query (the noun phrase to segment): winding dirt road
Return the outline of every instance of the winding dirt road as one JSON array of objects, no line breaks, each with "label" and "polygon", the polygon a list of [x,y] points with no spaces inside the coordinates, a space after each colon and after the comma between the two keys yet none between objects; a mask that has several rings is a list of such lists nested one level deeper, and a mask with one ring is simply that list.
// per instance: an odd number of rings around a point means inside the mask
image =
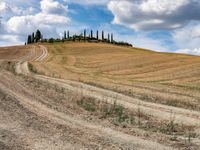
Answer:
[{"label": "winding dirt road", "polygon": [[[10,149],[17,149],[16,147],[21,144],[20,142],[23,141],[21,149],[95,149],[93,148],[102,149],[125,149],[158,150],[177,149],[174,147],[169,147],[168,145],[164,145],[152,140],[148,140],[113,129],[94,122],[92,123],[82,119],[74,115],[70,115],[56,110],[49,107],[41,100],[42,96],[38,95],[29,89],[26,89],[20,82],[21,80],[4,71],[0,73],[1,80],[0,85],[1,94],[4,99],[3,100],[13,99],[14,103],[19,103],[23,109],[18,111],[17,117],[23,118],[20,114],[26,118],[26,114],[33,113],[35,117],[31,117],[32,119],[44,124],[42,128],[52,128],[52,132],[48,130],[49,133],[42,133],[47,137],[43,137],[39,131],[35,132],[34,126],[26,131],[22,131],[22,126],[19,122],[14,126],[12,126],[16,120],[11,117],[14,121],[10,122],[4,117],[9,117],[11,114],[4,110],[0,109],[0,113],[4,114],[0,119],[5,120],[0,123],[0,148],[9,149],[9,145],[4,144],[10,140],[14,143],[11,145]],[[34,78],[35,80],[44,82],[52,85],[56,85],[69,91],[86,96],[92,97],[101,101],[106,101],[112,104],[115,100],[119,104],[123,105],[124,107],[133,110],[137,110],[139,106],[142,112],[153,116],[161,120],[169,120],[172,114],[175,116],[175,122],[181,124],[192,126],[196,126],[197,128],[196,132],[200,132],[200,112],[192,111],[185,109],[147,102],[120,94],[115,92],[85,84],[80,82],[66,80],[49,77],[42,75],[32,74],[29,70],[28,65],[28,61],[44,61],[48,55],[48,51],[45,46],[40,45],[41,55],[36,56],[35,47],[32,48],[27,55],[19,59],[15,64],[15,70],[17,74],[22,74],[28,77]],[[7,141],[1,137],[3,131],[15,133],[13,134],[20,137],[18,141],[8,136]],[[77,135],[85,139],[80,139],[77,137],[74,139],[67,139],[63,140],[60,133],[65,132],[69,135],[73,134],[73,137]],[[200,143],[199,138],[195,139],[197,145]],[[27,141],[26,136],[33,140]],[[56,129],[58,125],[62,129]],[[83,134],[83,137],[78,134]],[[67,133],[70,131],[74,133]],[[15,126],[19,124],[19,127]],[[105,144],[107,140],[108,144]]]}]

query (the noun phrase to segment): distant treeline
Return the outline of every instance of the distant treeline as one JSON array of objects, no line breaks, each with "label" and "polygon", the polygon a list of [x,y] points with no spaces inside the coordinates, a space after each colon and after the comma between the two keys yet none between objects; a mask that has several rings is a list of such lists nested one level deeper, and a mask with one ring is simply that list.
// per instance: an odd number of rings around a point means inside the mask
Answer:
[{"label": "distant treeline", "polygon": [[64,42],[70,41],[77,42],[75,41],[82,42],[80,41],[88,42],[92,42],[97,43],[101,42],[105,43],[109,43],[117,45],[130,46],[132,47],[132,44],[126,42],[120,41],[115,41],[114,38],[113,33],[110,34],[109,32],[106,38],[104,31],[101,32],[101,38],[99,38],[99,32],[97,29],[95,37],[92,29],[88,35],[86,30],[84,30],[84,32],[79,35],[70,35],[70,32],[68,31],[64,31],[63,37],[61,40],[60,38],[54,39],[55,38],[44,39],[40,30],[37,30],[36,33],[31,33],[33,34],[29,35],[28,34],[27,43],[24,44],[28,44],[40,42],[45,43]]}]

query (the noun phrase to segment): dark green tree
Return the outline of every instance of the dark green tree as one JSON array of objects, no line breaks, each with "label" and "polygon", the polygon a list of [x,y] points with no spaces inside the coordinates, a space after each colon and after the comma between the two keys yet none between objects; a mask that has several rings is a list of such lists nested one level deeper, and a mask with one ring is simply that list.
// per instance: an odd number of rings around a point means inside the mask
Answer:
[{"label": "dark green tree", "polygon": [[108,34],[108,42],[110,42],[110,34]]},{"label": "dark green tree", "polygon": [[31,35],[28,35],[27,42],[27,44],[31,44],[32,42]]},{"label": "dark green tree", "polygon": [[37,43],[41,38],[41,34],[40,30],[37,30],[36,33],[35,38]]},{"label": "dark green tree", "polygon": [[68,40],[70,38],[70,34],[68,30],[67,35]]},{"label": "dark green tree", "polygon": [[114,42],[113,37],[113,33],[111,33],[111,42],[113,43]]},{"label": "dark green tree", "polygon": [[34,43],[35,37],[34,32],[32,33],[31,42]]},{"label": "dark green tree", "polygon": [[97,29],[96,38],[98,41],[99,39],[99,34]]},{"label": "dark green tree", "polygon": [[91,29],[91,40],[93,37],[93,31]]},{"label": "dark green tree", "polygon": [[86,30],[84,30],[84,40],[86,40]]},{"label": "dark green tree", "polygon": [[102,31],[102,40],[104,40],[104,31]]},{"label": "dark green tree", "polygon": [[67,39],[66,31],[64,31],[64,39]]},{"label": "dark green tree", "polygon": [[54,41],[53,37],[52,39],[51,37],[49,40],[48,38],[48,43],[53,43]]}]

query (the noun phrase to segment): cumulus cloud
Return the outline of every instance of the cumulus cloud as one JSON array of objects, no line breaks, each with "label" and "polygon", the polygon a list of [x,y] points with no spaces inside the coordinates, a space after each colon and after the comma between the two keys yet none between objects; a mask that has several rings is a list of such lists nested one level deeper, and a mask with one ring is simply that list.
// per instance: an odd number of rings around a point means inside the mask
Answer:
[{"label": "cumulus cloud", "polygon": [[120,38],[123,41],[127,41],[131,43],[133,43],[134,47],[138,47],[151,50],[161,52],[167,52],[169,49],[169,47],[163,42],[159,40],[153,39],[149,37],[145,34],[144,33],[140,33],[136,35],[117,35],[119,40]]},{"label": "cumulus cloud", "polygon": [[179,1],[171,0],[126,0],[122,1],[116,0],[111,0],[108,4],[108,9],[113,13],[114,17],[113,23],[116,24],[124,25],[135,30],[151,30],[170,29],[174,29],[182,27],[192,20],[200,20],[200,1],[196,0],[177,0]]},{"label": "cumulus cloud", "polygon": [[[67,16],[67,5],[62,5],[59,1],[53,0],[42,0],[37,4],[40,4],[40,8],[38,12],[33,14],[29,14],[28,12],[25,16],[25,11],[30,10],[30,12],[32,7],[27,7],[29,8],[22,9],[24,13],[19,12],[19,13],[16,12],[11,15],[8,19],[4,18],[4,22],[3,20],[2,25],[0,28],[1,40],[8,41],[9,41],[14,44],[18,41],[24,41],[22,42],[23,44],[26,39],[27,35],[31,33],[37,29],[41,30],[45,36],[50,37],[59,36],[60,32],[64,30],[68,24],[70,20]],[[13,9],[8,2],[7,4],[5,0],[3,3],[0,3],[0,8],[1,12],[9,13],[9,9],[13,11]],[[8,36],[8,35],[12,35],[13,36]],[[8,38],[11,37],[13,38]]]},{"label": "cumulus cloud", "polygon": [[13,16],[18,15],[18,16],[20,15],[24,15],[31,14],[35,11],[33,7],[30,7],[32,6],[26,8],[18,7],[17,5],[13,5],[12,3],[4,1],[0,1],[0,14],[5,20]]},{"label": "cumulus cloud", "polygon": [[[64,16],[61,16],[53,14],[51,14],[39,13],[35,15],[21,16],[15,16],[8,20],[7,25],[7,31],[10,32],[18,34],[22,33],[25,34],[29,33],[38,28],[45,29],[45,28],[48,29],[57,26],[61,27],[67,25],[69,21],[69,19]],[[52,32],[51,30],[50,32]],[[24,30],[25,29],[27,30]]]},{"label": "cumulus cloud", "polygon": [[174,31],[172,35],[174,37],[172,37],[175,43],[178,48],[177,52],[181,53],[180,52],[184,53],[200,55],[200,26],[200,22],[193,22],[183,28],[179,29]]},{"label": "cumulus cloud", "polygon": [[101,5],[106,4],[111,0],[62,0],[65,2],[71,3],[75,3],[83,5]]},{"label": "cumulus cloud", "polygon": [[200,48],[197,48],[193,49],[180,49],[174,52],[179,53],[187,54],[196,55],[200,55]]},{"label": "cumulus cloud", "polygon": [[42,13],[49,14],[66,14],[67,12],[67,6],[65,6],[57,1],[51,0],[43,0],[40,2],[41,6]]}]

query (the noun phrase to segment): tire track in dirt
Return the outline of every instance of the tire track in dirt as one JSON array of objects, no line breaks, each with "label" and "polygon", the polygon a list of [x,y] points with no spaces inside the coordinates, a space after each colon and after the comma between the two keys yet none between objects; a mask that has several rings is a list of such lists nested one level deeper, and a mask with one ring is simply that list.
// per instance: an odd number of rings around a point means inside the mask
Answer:
[{"label": "tire track in dirt", "polygon": [[46,47],[41,45],[39,45],[41,50],[42,50],[42,54],[37,58],[33,61],[41,61],[45,59],[48,55],[48,51]]},{"label": "tire track in dirt", "polygon": [[20,58],[16,64],[15,65],[15,70],[17,74],[21,74],[28,75],[29,73],[28,64],[27,60],[28,61],[34,58],[35,56],[35,45],[33,48],[29,50],[29,53],[25,56]]},{"label": "tire track in dirt", "polygon": [[181,108],[174,107],[165,105],[148,102],[145,102],[122,94],[92,86],[86,84],[73,81],[58,79],[53,78],[44,76],[36,75],[35,77],[38,79],[55,84],[62,86],[62,87],[73,91],[78,92],[83,95],[93,97],[98,99],[99,100],[107,101],[108,102],[113,104],[115,100],[118,104],[124,105],[123,106],[130,109],[137,110],[139,106],[140,110],[146,114],[150,114],[163,120],[169,120],[172,116],[173,114],[175,118],[175,122],[181,124],[197,126],[199,127],[200,125],[200,113],[196,111],[193,111]]},{"label": "tire track in dirt", "polygon": [[1,90],[2,90],[7,94],[16,98],[19,102],[24,107],[40,116],[46,117],[57,124],[67,125],[77,129],[84,130],[84,131],[99,137],[103,137],[104,139],[108,139],[112,141],[115,143],[124,144],[130,147],[136,147],[137,149],[144,150],[148,149],[151,150],[156,150],[154,149],[161,150],[170,150],[171,148],[161,145],[156,142],[153,142],[141,139],[137,137],[133,136],[117,131],[96,124],[92,124],[79,118],[72,117],[60,112],[54,110],[49,108],[43,104],[39,102],[34,99],[27,98],[26,95],[23,95],[10,89],[4,85],[5,84],[0,83]]}]

